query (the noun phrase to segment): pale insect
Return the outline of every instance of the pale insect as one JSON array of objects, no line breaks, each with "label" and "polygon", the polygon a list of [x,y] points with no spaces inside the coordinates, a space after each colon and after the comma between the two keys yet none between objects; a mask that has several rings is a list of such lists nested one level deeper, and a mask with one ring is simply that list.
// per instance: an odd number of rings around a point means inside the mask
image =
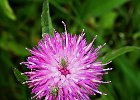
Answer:
[{"label": "pale insect", "polygon": [[60,62],[61,67],[65,68],[66,67],[68,66],[67,62],[68,63],[63,57]]},{"label": "pale insect", "polygon": [[63,58],[59,58],[59,61],[55,59],[60,67],[65,68],[68,66],[68,62],[67,59]]},{"label": "pale insect", "polygon": [[59,88],[57,85],[56,87],[54,87],[50,90],[50,94],[54,95],[55,96],[59,95],[58,94]]}]

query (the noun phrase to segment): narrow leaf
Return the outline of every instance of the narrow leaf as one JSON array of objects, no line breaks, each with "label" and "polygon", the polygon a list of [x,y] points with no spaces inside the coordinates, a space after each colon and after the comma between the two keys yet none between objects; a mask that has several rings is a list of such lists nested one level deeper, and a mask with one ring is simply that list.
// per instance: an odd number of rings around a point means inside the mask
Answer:
[{"label": "narrow leaf", "polygon": [[116,58],[121,55],[126,53],[129,52],[136,50],[140,50],[140,48],[139,47],[131,46],[127,46],[122,48],[121,48],[112,52],[105,55],[102,60],[104,64],[105,63],[106,63]]},{"label": "narrow leaf", "polygon": [[18,69],[14,68],[13,69],[14,74],[19,82],[22,83],[24,82],[28,79],[26,75],[22,74]]},{"label": "narrow leaf", "polygon": [[1,9],[3,13],[9,18],[13,20],[16,20],[16,16],[14,15],[13,11],[8,2],[8,0],[0,0],[0,11]]},{"label": "narrow leaf", "polygon": [[134,65],[132,65],[130,59],[129,60],[125,58],[127,57],[124,56],[122,56],[120,57],[116,59],[115,58],[115,62],[116,62],[118,63],[113,63],[117,66],[118,66],[119,69],[122,70],[122,71],[124,75],[127,79],[125,80],[130,80],[128,82],[133,85],[133,88],[137,87],[135,88],[138,88],[136,89],[140,91],[140,86],[138,80],[139,80],[137,76],[137,71],[136,71],[132,68],[134,68]]},{"label": "narrow leaf", "polygon": [[48,0],[44,0],[43,5],[42,13],[41,18],[42,32],[42,34],[45,33],[49,34],[53,36],[53,28],[50,15],[49,10],[49,4]]}]

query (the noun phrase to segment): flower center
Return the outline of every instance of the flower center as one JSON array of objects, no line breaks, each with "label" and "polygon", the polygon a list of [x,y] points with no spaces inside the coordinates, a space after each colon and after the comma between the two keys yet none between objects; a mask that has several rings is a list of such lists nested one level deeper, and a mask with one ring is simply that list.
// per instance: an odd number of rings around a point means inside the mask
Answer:
[{"label": "flower center", "polygon": [[67,76],[65,75],[70,74],[69,70],[66,68],[60,68],[59,71],[60,71],[62,75]]},{"label": "flower center", "polygon": [[69,70],[67,68],[68,65],[66,60],[63,58],[61,59],[60,68],[58,70],[60,71],[62,75],[67,76],[65,75],[70,74]]}]

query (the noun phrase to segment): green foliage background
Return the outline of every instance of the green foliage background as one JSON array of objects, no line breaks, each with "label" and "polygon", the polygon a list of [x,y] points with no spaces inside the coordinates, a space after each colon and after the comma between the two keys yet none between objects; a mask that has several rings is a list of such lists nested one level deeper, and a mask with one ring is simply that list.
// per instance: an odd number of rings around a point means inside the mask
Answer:
[{"label": "green foliage background", "polygon": [[[86,38],[90,43],[96,34],[98,37],[94,45],[95,47],[106,42],[107,44],[100,52],[99,59],[102,59],[104,63],[111,60],[113,62],[105,67],[111,67],[114,69],[107,74],[104,78],[105,81],[109,80],[113,81],[109,84],[104,84],[99,87],[100,90],[108,94],[107,96],[101,95],[91,96],[91,100],[140,100],[140,52],[140,0],[50,0],[49,4],[50,10],[49,24],[51,17],[53,27],[59,32],[63,32],[64,30],[63,24],[60,22],[63,21],[67,24],[67,30],[72,34],[80,34],[83,28],[86,33]],[[42,33],[41,22],[41,17],[43,1],[41,0],[0,0],[0,100],[30,100],[30,89],[28,89],[26,85],[22,85],[18,80],[23,81],[24,77],[16,78],[15,73],[19,75],[18,70],[22,72],[27,70],[25,66],[18,65],[19,63],[26,60],[26,58],[29,54],[25,49],[25,47],[31,48],[36,45],[41,38]]]}]

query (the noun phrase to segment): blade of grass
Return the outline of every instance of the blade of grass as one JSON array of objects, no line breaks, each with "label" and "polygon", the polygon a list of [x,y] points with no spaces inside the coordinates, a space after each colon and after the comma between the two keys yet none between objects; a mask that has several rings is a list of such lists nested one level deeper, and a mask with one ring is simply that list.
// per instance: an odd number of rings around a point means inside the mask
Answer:
[{"label": "blade of grass", "polygon": [[136,72],[131,69],[132,68],[134,67],[131,67],[131,63],[130,65],[128,60],[127,62],[127,58],[123,56],[119,57],[119,58],[114,60],[114,62],[118,62],[113,64],[115,64],[125,73],[123,74],[127,74],[125,75],[130,79],[134,86],[136,86],[139,91],[140,91],[140,86],[138,81],[137,74],[135,73]]},{"label": "blade of grass", "polygon": [[121,48],[117,50],[115,50],[106,54],[102,59],[103,63],[106,63],[116,58],[121,55],[126,54],[124,53],[130,52],[135,50],[139,50],[140,48],[135,46],[127,46],[122,48]]},{"label": "blade of grass", "polygon": [[16,20],[16,17],[13,11],[8,2],[8,0],[0,0],[0,8],[7,17],[13,20]]}]

